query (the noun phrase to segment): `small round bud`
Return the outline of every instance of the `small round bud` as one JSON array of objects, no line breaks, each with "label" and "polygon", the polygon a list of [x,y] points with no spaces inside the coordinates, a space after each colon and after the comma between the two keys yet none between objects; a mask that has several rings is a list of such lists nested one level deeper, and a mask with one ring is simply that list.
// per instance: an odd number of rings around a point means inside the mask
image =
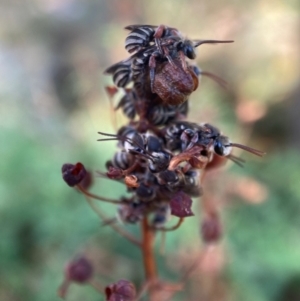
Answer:
[{"label": "small round bud", "polygon": [[79,162],[74,165],[72,164],[64,164],[62,167],[62,176],[65,182],[71,187],[72,187],[80,183],[85,177],[87,173],[85,168],[83,164]]},{"label": "small round bud", "polygon": [[110,284],[110,285],[106,287],[105,291],[106,297],[106,301],[132,301],[135,299],[136,295],[136,289],[134,285],[130,282],[126,280],[120,280],[116,283]]},{"label": "small round bud", "polygon": [[71,281],[79,283],[84,283],[91,279],[93,274],[93,267],[90,261],[84,257],[79,257],[79,258],[72,261],[68,263],[65,269],[65,273],[66,277],[69,281]]},{"label": "small round bud", "polygon": [[207,243],[212,243],[218,241],[222,235],[222,226],[220,222],[219,218],[217,214],[210,214],[209,216],[205,217],[203,221],[202,220],[201,232],[203,241]]}]

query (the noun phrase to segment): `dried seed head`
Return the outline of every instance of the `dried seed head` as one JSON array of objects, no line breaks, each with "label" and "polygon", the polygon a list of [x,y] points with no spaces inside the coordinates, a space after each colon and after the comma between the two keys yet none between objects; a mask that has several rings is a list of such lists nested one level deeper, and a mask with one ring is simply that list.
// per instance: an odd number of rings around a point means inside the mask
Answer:
[{"label": "dried seed head", "polygon": [[87,173],[85,168],[83,164],[79,162],[74,165],[72,164],[64,164],[62,167],[62,176],[65,182],[71,187],[72,187],[80,183],[85,177]]},{"label": "dried seed head", "polygon": [[110,284],[110,285],[106,287],[105,291],[106,297],[106,301],[132,301],[135,299],[136,295],[136,289],[134,285],[130,282],[126,280],[120,280],[116,283]]}]

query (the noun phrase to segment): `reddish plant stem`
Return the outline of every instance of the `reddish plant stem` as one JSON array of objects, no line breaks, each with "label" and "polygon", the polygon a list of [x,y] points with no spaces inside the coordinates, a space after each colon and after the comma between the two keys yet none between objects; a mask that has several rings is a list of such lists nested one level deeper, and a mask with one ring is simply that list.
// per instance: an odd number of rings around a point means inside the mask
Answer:
[{"label": "reddish plant stem", "polygon": [[79,184],[77,186],[78,190],[88,197],[98,200],[110,203],[117,204],[123,204],[124,202],[117,200],[115,200],[99,196],[91,193],[86,190]]},{"label": "reddish plant stem", "polygon": [[155,286],[153,285],[157,279],[157,272],[154,253],[154,245],[155,231],[149,226],[147,217],[144,217],[141,223],[142,233],[142,254],[143,258],[146,281],[152,284],[150,284],[149,291],[150,301],[155,301]]},{"label": "reddish plant stem", "polygon": [[168,228],[164,227],[165,228],[159,228],[153,227],[151,228],[157,231],[167,232],[168,231],[173,231],[179,228],[183,222],[184,220],[185,219],[181,217],[175,225]]},{"label": "reddish plant stem", "polygon": [[[130,233],[125,230],[121,227],[120,227],[116,224],[112,223],[108,223],[109,226],[118,233],[127,239],[132,243],[139,247],[141,247],[141,242],[135,237]],[[88,203],[93,210],[101,219],[105,221],[109,219],[106,216],[99,207],[97,207],[89,197],[85,195],[85,197]]]}]

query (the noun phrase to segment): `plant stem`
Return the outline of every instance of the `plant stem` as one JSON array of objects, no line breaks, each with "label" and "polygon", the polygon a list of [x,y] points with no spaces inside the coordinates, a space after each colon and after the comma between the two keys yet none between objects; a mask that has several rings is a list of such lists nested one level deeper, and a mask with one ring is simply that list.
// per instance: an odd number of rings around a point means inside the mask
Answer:
[{"label": "plant stem", "polygon": [[149,291],[150,301],[155,301],[155,286],[153,285],[157,279],[157,273],[154,252],[154,243],[155,231],[148,225],[148,221],[147,217],[144,217],[141,223],[142,233],[142,254],[143,258],[144,266],[146,281],[147,282],[151,283],[149,289]]},{"label": "plant stem", "polygon": [[99,196],[91,193],[86,190],[79,184],[77,186],[78,190],[88,197],[98,200],[110,203],[119,204],[123,204],[124,202],[117,200],[115,200]]},{"label": "plant stem", "polygon": [[[141,242],[135,237],[130,233],[117,225],[118,224],[111,223],[107,224],[114,230],[127,239],[136,246],[141,247]],[[104,221],[108,220],[106,216],[99,207],[97,207],[89,197],[85,195],[86,200],[87,202],[96,214]]]}]

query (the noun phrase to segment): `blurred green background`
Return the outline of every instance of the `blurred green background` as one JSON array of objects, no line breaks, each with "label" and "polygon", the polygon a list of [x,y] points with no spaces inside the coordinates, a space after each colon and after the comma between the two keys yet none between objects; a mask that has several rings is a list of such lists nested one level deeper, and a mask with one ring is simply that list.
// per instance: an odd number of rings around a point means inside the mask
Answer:
[{"label": "blurred green background", "polygon": [[[96,215],[87,205],[84,198],[62,182],[60,168],[63,163],[83,162],[90,171],[104,170],[104,165],[114,151],[115,143],[97,143],[97,131],[113,132],[108,99],[104,92],[104,86],[113,82],[102,74],[109,65],[128,57],[123,45],[126,34],[122,27],[131,24],[164,24],[178,28],[190,38],[233,39],[235,44],[214,46],[204,45],[198,49],[197,63],[203,70],[213,72],[226,80],[231,87],[226,91],[204,77],[200,86],[191,98],[190,120],[200,122],[207,121],[217,126],[233,140],[266,151],[267,155],[262,159],[237,151],[247,162],[243,169],[231,164],[208,175],[204,189],[205,197],[216,203],[221,212],[224,225],[224,240],[210,251],[211,260],[201,265],[188,284],[186,291],[173,300],[198,300],[289,301],[300,300],[300,148],[299,4],[297,0],[212,1],[180,0],[169,1],[97,0],[39,0],[9,1],[1,0],[0,5],[0,156],[0,300],[10,301],[27,300],[36,301],[59,300],[55,293],[63,278],[63,267],[68,260],[80,252],[86,253],[97,268],[99,281],[105,284],[125,277],[140,285],[143,273],[139,251],[108,227],[102,227]],[[157,255],[162,278],[175,281],[182,270],[193,262],[203,250],[199,232],[200,210],[194,202],[196,216],[185,221],[180,229],[167,235],[165,255]],[[106,196],[119,197],[124,193],[123,185],[96,177],[92,191]],[[73,285],[66,300],[102,300],[93,288]],[[115,215],[115,207],[102,205],[110,218]],[[126,122],[119,112],[117,118],[119,126]],[[129,227],[130,231],[138,233],[137,227]]]}]

